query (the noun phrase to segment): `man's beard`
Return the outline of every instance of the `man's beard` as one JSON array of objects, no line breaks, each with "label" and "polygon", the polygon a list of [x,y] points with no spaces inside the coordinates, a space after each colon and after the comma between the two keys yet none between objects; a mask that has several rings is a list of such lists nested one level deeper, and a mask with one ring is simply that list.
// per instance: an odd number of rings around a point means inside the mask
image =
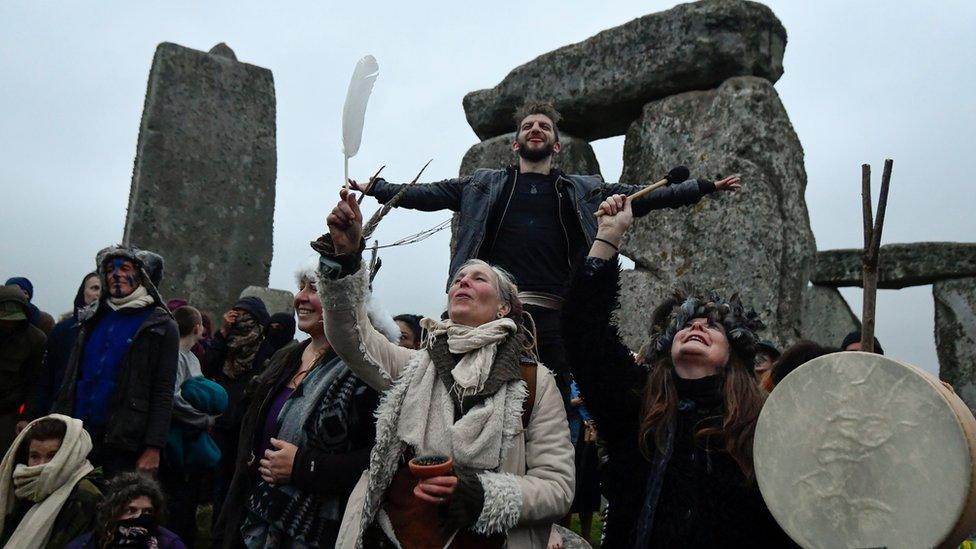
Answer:
[{"label": "man's beard", "polygon": [[554,143],[548,143],[546,146],[539,149],[529,150],[527,142],[521,142],[517,152],[520,158],[530,162],[538,162],[546,159],[554,154]]}]

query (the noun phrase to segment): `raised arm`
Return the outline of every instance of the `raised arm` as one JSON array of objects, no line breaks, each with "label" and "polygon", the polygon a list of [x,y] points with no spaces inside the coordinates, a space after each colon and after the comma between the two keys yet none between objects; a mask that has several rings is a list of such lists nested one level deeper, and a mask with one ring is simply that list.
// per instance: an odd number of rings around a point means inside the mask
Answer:
[{"label": "raised arm", "polygon": [[[697,203],[705,196],[717,191],[735,191],[741,188],[741,179],[737,176],[730,176],[717,181],[711,181],[703,179],[691,179],[683,182],[662,187],[635,201],[632,206],[634,217],[641,217],[656,209],[677,208]],[[604,189],[604,198],[617,194],[630,195],[640,190],[640,186],[617,183],[606,185]]]},{"label": "raised arm", "polygon": [[628,439],[636,442],[641,404],[640,394],[646,382],[646,370],[636,363],[629,349],[623,344],[612,318],[613,311],[617,308],[619,289],[619,268],[616,249],[622,235],[633,219],[629,201],[625,209],[615,205],[623,203],[623,196],[617,195],[604,202],[603,209],[612,201],[615,207],[600,219],[600,227],[589,255],[575,273],[566,297],[561,319],[562,332],[570,367],[582,395],[602,437],[610,441]]},{"label": "raised arm", "polygon": [[327,218],[330,233],[317,241],[314,247],[321,255],[317,290],[322,304],[326,335],[332,347],[357,376],[379,392],[390,387],[408,361],[420,351],[403,348],[391,342],[374,328],[368,317],[366,304],[369,294],[368,270],[362,268],[362,216],[354,195],[343,189],[340,202]]},{"label": "raised arm", "polygon": [[[399,201],[397,206],[415,210],[428,211],[449,210],[456,211],[460,210],[461,190],[463,185],[467,184],[470,177],[443,180],[439,182],[420,184],[416,184],[406,191]],[[393,198],[404,185],[390,183],[379,177],[374,182],[371,188],[366,189],[367,194],[376,198],[380,203],[384,204]],[[356,184],[355,188],[362,191],[365,185]]]}]

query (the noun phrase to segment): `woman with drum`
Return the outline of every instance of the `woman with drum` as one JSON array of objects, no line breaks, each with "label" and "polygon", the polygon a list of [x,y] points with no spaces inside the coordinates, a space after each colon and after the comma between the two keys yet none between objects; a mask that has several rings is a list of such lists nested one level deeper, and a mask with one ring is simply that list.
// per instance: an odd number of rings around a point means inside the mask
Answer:
[{"label": "woman with drum", "polygon": [[386,392],[377,412],[376,437],[368,471],[362,476],[347,505],[337,547],[507,547],[512,549],[546,547],[552,524],[569,511],[574,489],[573,453],[564,406],[553,376],[534,359],[532,334],[523,323],[516,285],[505,272],[479,260],[469,260],[455,274],[448,295],[448,319],[440,321],[425,318],[421,323],[428,336],[421,350],[401,347],[378,335],[365,314],[364,303],[369,293],[369,271],[362,266],[362,218],[355,196],[342,190],[340,202],[327,218],[330,233],[312,244],[321,254],[319,291],[324,310],[326,336],[334,348],[356,374],[375,389]]},{"label": "woman with drum", "polygon": [[745,310],[737,297],[726,300],[715,294],[672,297],[654,312],[652,338],[643,364],[638,364],[621,340],[612,317],[619,295],[618,243],[633,220],[630,203],[624,195],[615,195],[602,202],[598,233],[587,258],[574,276],[563,312],[563,334],[574,375],[607,448],[608,461],[604,474],[604,491],[609,503],[605,535],[606,547],[787,547],[792,545],[767,510],[753,476],[752,446],[755,424],[764,401],[764,394],[754,379],[753,368],[757,340],[754,330],[761,326],[755,313]]}]

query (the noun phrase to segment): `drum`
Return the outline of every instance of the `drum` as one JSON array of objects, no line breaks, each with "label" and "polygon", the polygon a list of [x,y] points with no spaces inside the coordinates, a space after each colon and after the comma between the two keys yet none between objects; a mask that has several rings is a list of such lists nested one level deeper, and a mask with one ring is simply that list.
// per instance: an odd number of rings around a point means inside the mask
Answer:
[{"label": "drum", "polygon": [[757,423],[754,444],[755,472],[763,497],[776,520],[797,543],[808,548],[903,548],[954,547],[976,529],[976,421],[965,403],[936,378],[914,366],[874,354],[843,351],[814,359],[789,374],[770,394]]}]

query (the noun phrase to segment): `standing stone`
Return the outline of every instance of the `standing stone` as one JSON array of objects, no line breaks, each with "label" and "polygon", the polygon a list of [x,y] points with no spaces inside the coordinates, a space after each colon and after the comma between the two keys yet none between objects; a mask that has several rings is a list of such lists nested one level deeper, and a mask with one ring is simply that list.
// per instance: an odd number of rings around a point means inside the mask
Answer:
[{"label": "standing stone", "polygon": [[619,304],[618,308],[614,313],[614,318],[618,325],[619,333],[625,345],[634,352],[640,351],[642,347],[650,341],[650,336],[649,332],[653,310],[668,297],[666,290],[662,285],[658,284],[655,277],[648,271],[638,266],[634,269],[621,270]]},{"label": "standing stone", "polygon": [[860,329],[860,322],[838,290],[832,287],[809,285],[803,293],[803,310],[801,321],[800,335],[804,339],[811,340],[828,347],[837,348],[848,333]]},{"label": "standing stone", "polygon": [[[941,280],[976,277],[976,243],[946,242],[918,242],[903,244],[887,244],[880,247],[879,256],[878,289],[899,289],[912,286],[928,285]],[[836,249],[817,252],[815,265],[811,278],[813,284],[831,286],[861,286],[863,273],[863,249]]]},{"label": "standing stone", "polygon": [[267,286],[271,261],[276,168],[275,96],[272,73],[267,69],[238,62],[230,48],[220,43],[209,54],[170,43],[159,44],[151,68],[139,136],[123,242],[160,253],[167,264],[160,290],[165,297],[184,297],[203,310],[222,311],[230,306],[245,286]]},{"label": "standing stone", "polygon": [[722,0],[681,4],[669,10],[648,15],[599,33],[581,42],[556,49],[514,69],[494,88],[472,92],[465,96],[463,104],[468,122],[482,140],[510,131],[513,112],[527,99],[551,100],[564,117],[559,126],[572,134],[591,140],[623,134],[631,122],[640,116],[642,106],[651,101],[681,92],[714,88],[729,77],[752,75],[776,82],[783,73],[782,61],[786,43],[786,31],[771,9],[759,3],[739,0]]},{"label": "standing stone", "polygon": [[261,299],[270,315],[278,313],[294,314],[294,295],[291,291],[255,286],[248,286],[239,294],[239,299],[246,297],[257,297]]},{"label": "standing stone", "polygon": [[940,369],[940,378],[953,386],[956,392],[967,404],[971,410],[976,410],[976,277],[936,282],[933,286],[933,294],[935,305],[935,330],[936,346]]},{"label": "standing stone", "polygon": [[625,140],[623,182],[651,181],[680,163],[689,166],[694,177],[714,179],[737,172],[742,174],[743,188],[739,193],[715,193],[691,207],[655,212],[635,222],[622,244],[622,252],[653,275],[654,291],[663,295],[669,288],[689,284],[700,290],[714,288],[726,294],[736,291],[761,314],[768,327],[763,335],[781,346],[800,337],[802,296],[808,282],[815,247],[804,198],[806,182],[802,147],[774,88],[768,80],[754,77],[738,77],[727,80],[715,90],[684,93],[645,105],[642,117],[631,126]]}]

